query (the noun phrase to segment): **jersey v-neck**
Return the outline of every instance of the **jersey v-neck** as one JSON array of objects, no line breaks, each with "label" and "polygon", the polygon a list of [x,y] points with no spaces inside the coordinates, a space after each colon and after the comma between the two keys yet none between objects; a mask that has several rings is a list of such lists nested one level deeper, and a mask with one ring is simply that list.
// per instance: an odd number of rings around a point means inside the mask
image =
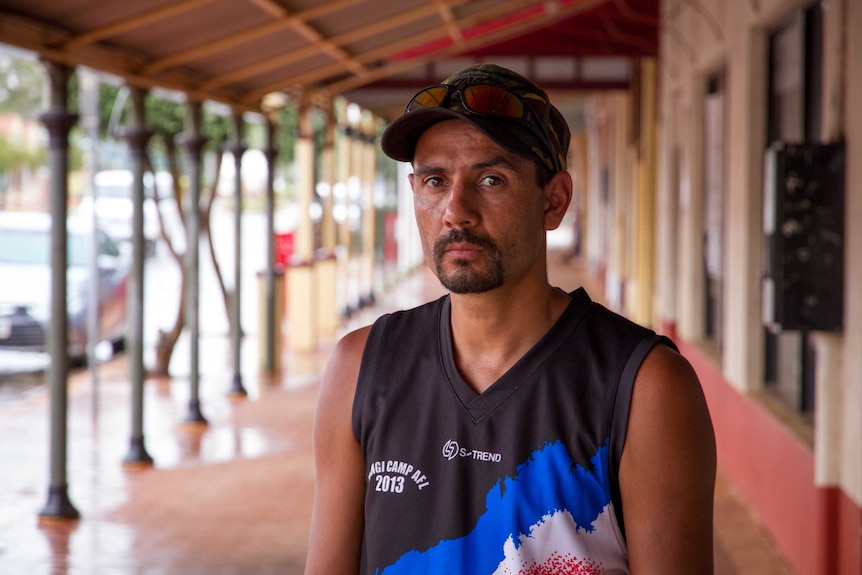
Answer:
[{"label": "jersey v-neck", "polygon": [[462,377],[455,364],[451,325],[451,302],[449,297],[445,297],[440,309],[438,324],[438,338],[441,366],[453,393],[475,423],[479,422],[510,397],[523,385],[530,381],[534,373],[558,348],[577,326],[592,302],[585,290],[580,288],[569,294],[572,299],[562,314],[542,338],[499,378],[479,395]]}]

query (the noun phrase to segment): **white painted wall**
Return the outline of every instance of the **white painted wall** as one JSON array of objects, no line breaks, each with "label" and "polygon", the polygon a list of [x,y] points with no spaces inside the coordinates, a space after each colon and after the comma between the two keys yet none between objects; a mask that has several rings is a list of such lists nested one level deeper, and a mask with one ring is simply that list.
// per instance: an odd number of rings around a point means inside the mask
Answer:
[{"label": "white painted wall", "polygon": [[847,199],[845,225],[846,232],[845,255],[845,324],[843,356],[844,360],[840,404],[843,409],[843,420],[840,451],[842,464],[840,484],[858,505],[862,506],[862,260],[859,256],[862,252],[862,197],[862,104],[862,3],[850,0],[846,2],[846,12],[843,20],[846,24],[846,49],[844,71],[846,86],[844,105],[844,133],[848,148],[846,183]]},{"label": "white painted wall", "polygon": [[[700,0],[696,3],[664,0],[662,6],[660,106],[661,116],[658,168],[658,270],[656,301],[659,320],[676,321],[679,336],[696,341],[703,335],[701,152],[703,89],[707,76],[722,67],[727,73],[725,240],[726,284],[722,369],[726,379],[741,392],[754,392],[762,387],[763,355],[760,292],[762,245],[762,186],[765,139],[766,44],[769,31],[785,23],[796,10],[811,4],[806,0]],[[859,505],[862,497],[862,274],[862,239],[862,179],[862,56],[862,1],[824,2],[824,140],[844,138],[848,145],[846,195],[845,278],[845,327],[842,334],[818,337],[818,422],[815,428],[815,457],[818,485],[838,485]],[[680,165],[677,175],[674,171],[673,150],[678,150]],[[675,202],[676,210],[666,208]]]}]

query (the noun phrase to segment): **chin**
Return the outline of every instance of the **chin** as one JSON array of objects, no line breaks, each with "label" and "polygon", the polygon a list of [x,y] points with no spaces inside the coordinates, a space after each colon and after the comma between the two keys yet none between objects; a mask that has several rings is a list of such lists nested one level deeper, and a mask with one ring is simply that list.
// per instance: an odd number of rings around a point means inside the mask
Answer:
[{"label": "chin", "polygon": [[452,293],[461,294],[465,294],[486,293],[501,286],[503,282],[503,278],[502,273],[480,273],[465,267],[461,267],[447,274],[438,268],[437,273],[438,278],[443,286]]}]

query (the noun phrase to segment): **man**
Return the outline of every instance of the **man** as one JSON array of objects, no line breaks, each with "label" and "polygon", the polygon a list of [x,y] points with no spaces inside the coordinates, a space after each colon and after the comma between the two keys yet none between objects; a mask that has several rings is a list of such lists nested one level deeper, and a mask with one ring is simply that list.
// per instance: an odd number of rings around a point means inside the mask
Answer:
[{"label": "man", "polygon": [[418,93],[382,136],[381,147],[393,159],[412,162],[415,213],[427,262],[450,293],[436,302],[380,318],[374,325],[349,334],[338,344],[322,382],[314,432],[317,479],[306,574],[611,574],[712,574],[712,505],[716,463],[712,426],[698,379],[670,342],[591,301],[582,288],[569,294],[548,284],[545,233],[559,226],[571,200],[572,182],[565,166],[570,130],[543,90],[510,70],[478,64]]}]

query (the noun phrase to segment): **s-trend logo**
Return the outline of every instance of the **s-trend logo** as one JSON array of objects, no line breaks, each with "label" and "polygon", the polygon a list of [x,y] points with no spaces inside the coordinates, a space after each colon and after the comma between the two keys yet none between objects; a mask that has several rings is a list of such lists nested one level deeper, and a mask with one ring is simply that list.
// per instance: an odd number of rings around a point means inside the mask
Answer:
[{"label": "s-trend logo", "polygon": [[475,460],[499,463],[502,458],[501,454],[461,447],[457,441],[451,439],[444,444],[442,450],[442,454],[445,459],[451,461],[458,457],[463,458],[467,458]]},{"label": "s-trend logo", "polygon": [[442,451],[443,457],[450,461],[454,459],[458,455],[460,448],[457,442],[453,440],[448,440],[445,444]]}]

